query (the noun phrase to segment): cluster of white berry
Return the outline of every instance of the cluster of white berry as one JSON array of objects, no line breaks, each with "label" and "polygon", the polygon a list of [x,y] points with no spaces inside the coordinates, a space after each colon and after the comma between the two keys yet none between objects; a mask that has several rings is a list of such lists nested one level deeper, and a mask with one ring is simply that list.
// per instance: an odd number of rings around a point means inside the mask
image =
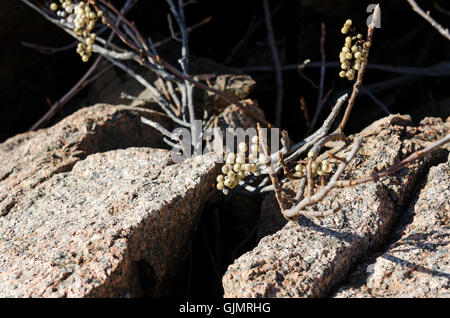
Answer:
[{"label": "cluster of white berry", "polygon": [[264,155],[259,153],[259,140],[258,136],[252,136],[250,148],[248,146],[245,142],[241,142],[238,146],[238,153],[229,152],[226,157],[226,161],[221,170],[222,174],[219,174],[217,178],[217,189],[221,191],[225,194],[229,194],[229,189],[234,189],[241,181],[241,180],[250,175],[260,176],[259,167],[264,166],[270,161],[269,158]]},{"label": "cluster of white berry", "polygon": [[[233,189],[240,184],[243,179],[251,175],[258,176],[261,174],[260,168],[265,168],[270,161],[270,158],[261,153],[260,153],[258,136],[254,136],[251,140],[250,149],[245,142],[241,142],[238,146],[238,154],[232,152],[227,154],[225,163],[222,167],[221,172],[216,178],[217,183],[216,188],[221,191],[226,195],[228,194],[230,189]],[[316,156],[314,150],[310,150],[307,158],[298,162],[295,167],[294,177],[301,178],[307,174],[307,165],[311,160],[311,171],[313,177],[322,176],[333,171],[334,164],[328,159],[318,160],[313,160]]]},{"label": "cluster of white berry", "polygon": [[[320,161],[312,161],[311,166],[313,177],[320,176],[325,175],[323,174],[330,173],[333,169],[333,165],[334,164],[330,163],[329,159],[324,159]],[[303,163],[299,162],[295,167],[295,171],[294,176],[299,178],[303,177],[306,173],[306,167]],[[308,159],[310,160],[315,157],[315,153],[312,149],[308,154]],[[307,160],[303,161],[305,163],[306,161]]]},{"label": "cluster of white berry", "polygon": [[104,24],[106,21],[101,10],[97,10],[91,6],[89,2],[82,1],[75,3],[71,0],[59,0],[60,4],[55,3],[51,3],[50,8],[51,10],[56,11],[56,13],[61,19],[61,23],[73,29],[75,33],[83,38],[83,41],[78,44],[76,52],[81,56],[83,62],[87,62],[92,54],[93,50],[93,45],[97,35],[91,31],[93,31],[98,20],[101,19]]},{"label": "cluster of white berry", "polygon": [[[367,61],[368,54],[368,50],[371,45],[371,41],[364,41],[362,34],[356,34],[358,35],[348,36],[345,39],[345,44],[342,49],[339,55],[341,66],[341,70],[339,74],[340,78],[346,78],[351,81],[355,79],[356,74],[361,68],[361,64]],[[350,30],[352,24],[352,20],[348,19],[341,30],[342,34],[347,34]]]}]

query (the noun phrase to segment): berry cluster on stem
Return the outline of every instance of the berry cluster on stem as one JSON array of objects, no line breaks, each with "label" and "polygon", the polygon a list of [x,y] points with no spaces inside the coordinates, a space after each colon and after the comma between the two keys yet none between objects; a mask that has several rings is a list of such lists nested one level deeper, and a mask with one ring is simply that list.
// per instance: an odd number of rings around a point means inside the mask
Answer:
[{"label": "berry cluster on stem", "polygon": [[370,41],[365,41],[362,34],[356,34],[351,27],[352,25],[352,19],[347,19],[341,31],[342,34],[347,34],[351,32],[355,34],[348,35],[345,39],[345,43],[341,50],[339,55],[341,66],[341,70],[339,74],[340,78],[346,78],[351,81],[355,79],[357,73],[361,68],[361,64],[367,61],[369,50],[371,43]]},{"label": "berry cluster on stem", "polygon": [[96,37],[96,33],[93,32],[98,20],[101,19],[103,23],[106,23],[103,12],[95,7],[95,2],[91,3],[91,1],[82,1],[75,3],[71,0],[59,0],[59,4],[54,2],[50,4],[50,9],[55,12],[61,18],[60,22],[65,25],[73,29],[78,36],[82,37],[82,41],[77,46],[76,52],[79,54],[83,62],[87,62],[91,56],[93,51],[93,47]]},{"label": "berry cluster on stem", "polygon": [[227,154],[226,161],[221,170],[222,173],[218,175],[216,188],[225,194],[229,194],[229,189],[233,189],[240,184],[243,179],[250,175],[260,176],[259,166],[266,164],[269,160],[265,155],[259,153],[259,140],[258,136],[253,136],[251,140],[250,147],[244,142],[241,142],[238,146],[238,152],[236,153],[231,152]]}]

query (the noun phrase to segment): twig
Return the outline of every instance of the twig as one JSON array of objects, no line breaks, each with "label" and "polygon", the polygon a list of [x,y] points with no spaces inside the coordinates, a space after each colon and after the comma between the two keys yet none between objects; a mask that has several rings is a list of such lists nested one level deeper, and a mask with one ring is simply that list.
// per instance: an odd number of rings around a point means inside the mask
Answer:
[{"label": "twig", "polygon": [[340,164],[337,170],[326,186],[321,189],[321,190],[311,197],[307,197],[297,204],[294,204],[290,209],[286,209],[283,214],[288,220],[295,220],[302,214],[309,216],[318,217],[330,215],[336,212],[336,210],[331,211],[331,210],[323,212],[309,212],[303,211],[307,206],[319,202],[332,188],[339,187],[348,187],[367,182],[379,180],[382,177],[390,175],[394,173],[423,156],[444,145],[450,141],[450,135],[447,135],[431,144],[423,149],[415,152],[403,160],[384,170],[356,180],[338,180],[338,179],[348,164],[356,154],[361,144],[361,140],[356,140],[352,149],[345,159],[345,161]]},{"label": "twig", "polygon": [[[88,80],[99,64],[103,57],[99,56],[84,75],[59,101],[52,105],[49,111],[34,124],[29,130],[33,131],[41,127],[49,121],[68,101],[86,86],[89,82]],[[127,0],[121,10],[124,15],[131,7],[133,0]],[[114,37],[114,33],[110,33],[107,43],[110,43]],[[24,2],[37,10],[40,10],[28,1],[24,1]],[[117,22],[118,26],[120,23],[120,18]]]},{"label": "twig", "polygon": [[[357,79],[353,87],[353,90],[350,98],[349,99],[348,104],[342,119],[336,131],[341,134],[346,124],[350,116],[350,114],[354,106],[357,96],[359,92],[359,88],[362,84],[363,78],[367,64],[367,58],[362,64],[361,62],[361,67],[358,73]],[[376,21],[379,19],[380,7],[378,3],[374,10],[372,21],[368,28],[367,41],[371,42],[374,31],[376,26]],[[371,51],[367,47],[368,52]]]},{"label": "twig", "polygon": [[[189,33],[198,28],[208,23],[212,20],[212,17],[210,16],[193,25],[188,28],[187,29],[187,30]],[[174,39],[171,37],[169,37],[165,39],[157,42],[154,45],[154,47],[159,47],[170,42],[170,41]],[[175,32],[175,36],[177,36],[177,38],[180,34],[180,32]]]},{"label": "twig", "polygon": [[159,131],[160,133],[168,138],[173,140],[173,138],[172,133],[165,128],[160,124],[144,117],[141,117],[141,122]]},{"label": "twig", "polygon": [[299,184],[296,196],[294,200],[294,205],[299,203],[298,202],[303,198],[304,191],[306,186],[306,177],[302,177]]},{"label": "twig", "polygon": [[[366,69],[371,70],[416,76],[441,77],[450,75],[450,61],[444,61],[429,67],[421,67],[399,66],[376,64],[371,63],[367,65]],[[321,68],[321,62],[312,62],[307,64],[293,64],[285,65],[280,68],[284,71],[298,71],[300,66],[311,68]],[[253,66],[251,67],[241,67],[240,70],[244,72],[271,72],[275,69],[271,66]],[[341,64],[338,62],[326,62],[326,68],[340,68]],[[312,82],[311,86],[318,88],[316,84]]]},{"label": "twig", "polygon": [[77,42],[71,43],[67,45],[59,47],[51,47],[40,45],[35,44],[22,41],[21,43],[23,46],[31,48],[36,50],[42,54],[50,55],[68,50],[75,48],[77,44]]},{"label": "twig", "polygon": [[311,125],[310,119],[309,116],[308,109],[307,109],[305,100],[303,96],[301,96],[300,99],[300,107],[302,111],[303,116],[305,120],[306,130],[308,133],[312,130]]},{"label": "twig", "polygon": [[275,70],[276,75],[277,95],[276,100],[275,121],[275,125],[279,127],[281,123],[282,110],[283,96],[283,82],[281,68],[280,60],[277,48],[272,25],[270,9],[269,5],[268,0],[263,0],[264,13],[268,39],[272,54]]},{"label": "twig", "polygon": [[[189,77],[189,56],[188,33],[186,27],[184,9],[184,5],[183,0],[178,0],[178,10],[172,0],[166,0],[169,5],[171,11],[177,22],[178,26],[181,36],[180,40],[181,42],[181,58],[179,62],[183,73],[187,77]],[[193,86],[186,78],[184,81],[184,90],[182,102],[182,106],[184,109],[184,113],[189,113],[189,121],[191,125],[191,131],[192,141],[194,148],[197,146],[197,142],[195,139],[197,135],[195,125],[195,114],[193,100]]]},{"label": "twig", "polygon": [[450,34],[448,28],[445,28],[445,29],[430,16],[429,12],[425,13],[418,5],[414,0],[407,0],[411,6],[414,11],[416,12],[431,24],[432,27],[434,28],[446,38],[450,41]]},{"label": "twig", "polygon": [[442,146],[450,141],[450,135],[448,135],[440,139],[423,149],[415,152],[403,160],[384,170],[374,173],[369,176],[354,180],[346,180],[340,181],[336,183],[336,187],[348,187],[367,182],[372,181],[376,181],[382,177],[392,174],[418,159],[428,153],[429,153],[437,148]]},{"label": "twig", "polygon": [[283,156],[281,152],[278,152],[278,161],[283,170],[283,171],[287,178],[292,179],[297,179],[289,170],[286,163],[285,162],[283,158]]},{"label": "twig", "polygon": [[306,171],[307,189],[306,196],[308,197],[312,196],[314,189],[314,183],[312,169],[312,162],[310,159],[307,163],[306,167]]},{"label": "twig", "polygon": [[332,141],[341,140],[345,140],[345,134],[335,133],[334,134],[330,134],[325,136],[322,138],[316,143],[314,145],[311,149],[311,151],[313,154],[313,156],[309,159],[315,160],[323,147],[327,142]]},{"label": "twig", "polygon": [[[134,45],[124,37],[120,31],[110,25],[110,26],[116,33],[122,41],[133,49],[146,55],[147,59],[151,65],[159,65],[175,76],[181,79],[189,82],[195,86],[204,90],[210,91],[231,104],[235,105],[243,112],[266,126],[270,126],[269,122],[262,116],[257,113],[249,111],[246,107],[245,103],[240,102],[238,99],[232,96],[227,93],[204,84],[201,82],[197,81],[190,76],[188,76],[161,58],[157,54],[156,56],[149,51],[145,41],[141,40],[144,46],[144,52]],[[98,0],[109,8],[123,20],[133,31],[136,35],[138,39],[142,39],[142,37],[134,25],[121,15],[113,5],[104,0]],[[164,74],[163,78],[167,78],[167,74]],[[162,72],[161,68],[156,70]],[[21,0],[24,1],[28,0]]]},{"label": "twig", "polygon": [[436,0],[433,0],[433,4],[436,9],[441,12],[447,15],[450,15],[450,11],[443,8],[441,6]]},{"label": "twig", "polygon": [[315,143],[326,135],[337,116],[342,106],[347,99],[349,94],[344,94],[337,100],[335,105],[331,110],[330,114],[319,129],[308,137],[303,140],[292,147],[289,151],[289,157],[285,159],[286,163],[297,158],[300,154],[304,153],[312,147]]},{"label": "twig", "polygon": [[321,65],[320,80],[319,87],[319,91],[317,104],[315,112],[313,119],[311,123],[311,128],[314,128],[317,121],[323,105],[323,95],[324,85],[326,66],[326,55],[325,48],[326,30],[325,23],[321,23],[321,35],[320,44],[321,60],[322,58]]},{"label": "twig", "polygon": [[362,92],[363,92],[369,96],[375,103],[377,105],[387,114],[390,115],[391,113],[387,106],[383,103],[369,90],[362,86],[360,88]]},{"label": "twig", "polygon": [[[264,19],[260,19],[253,23],[250,23],[249,27],[247,29],[245,36],[240,40],[238,42],[231,51],[227,58],[225,59],[224,64],[229,64],[237,53],[259,27],[264,23]],[[271,14],[272,17],[276,14],[286,1],[280,1],[274,9]]]},{"label": "twig", "polygon": [[290,220],[294,220],[298,218],[303,210],[308,206],[316,203],[322,200],[330,190],[336,186],[336,183],[343,172],[347,166],[356,154],[359,149],[361,145],[361,139],[356,139],[350,153],[346,156],[346,161],[340,164],[337,170],[331,178],[326,186],[313,195],[305,197],[302,201],[288,209],[285,210],[283,214],[286,219]]},{"label": "twig", "polygon": [[186,127],[190,127],[190,124],[178,118],[169,110],[169,106],[168,102],[164,99],[156,88],[149,83],[141,76],[132,70],[124,64],[112,58],[107,56],[106,59],[127,73],[136,80],[142,85],[149,90],[158,104],[169,116],[174,122],[182,126]]},{"label": "twig", "polygon": [[[285,204],[283,198],[283,193],[282,193],[278,179],[278,177],[272,168],[272,163],[270,160],[267,164],[270,179],[274,188],[275,196],[282,212],[286,209]],[[260,146],[264,153],[267,159],[271,157],[267,148],[267,144],[266,139],[261,129],[261,127],[259,123],[257,123],[257,128]]]},{"label": "twig", "polygon": [[171,35],[171,39],[172,39],[178,42],[181,42],[181,39],[177,36],[181,34],[180,33],[179,31],[177,35],[175,32],[173,26],[172,18],[170,14],[167,14],[167,20],[169,28],[170,33]]},{"label": "twig", "polygon": [[102,58],[100,55],[94,62],[88,70],[78,82],[59,100],[51,106],[52,107],[28,130],[33,131],[40,128],[48,122],[67,102],[87,85],[87,80],[92,74],[95,70],[99,64]]}]

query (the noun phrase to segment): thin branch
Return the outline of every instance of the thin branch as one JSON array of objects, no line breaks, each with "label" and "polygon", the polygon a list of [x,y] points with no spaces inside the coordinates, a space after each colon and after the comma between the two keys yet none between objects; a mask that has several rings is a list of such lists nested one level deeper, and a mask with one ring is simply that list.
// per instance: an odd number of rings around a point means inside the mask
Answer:
[{"label": "thin branch", "polygon": [[299,201],[302,200],[304,192],[306,185],[306,177],[301,177],[296,196],[294,200],[294,205],[298,204]]},{"label": "thin branch", "polygon": [[149,83],[141,76],[132,70],[124,64],[110,57],[104,57],[109,61],[127,73],[136,80],[142,85],[149,90],[149,91],[153,96],[155,100],[158,104],[169,116],[174,122],[182,126],[186,127],[190,127],[189,123],[179,119],[170,111],[170,107],[167,101],[163,98],[158,90],[154,86]]},{"label": "thin branch", "polygon": [[354,180],[343,180],[336,183],[336,187],[348,187],[367,182],[372,181],[376,181],[383,177],[394,173],[402,169],[407,165],[413,162],[423,156],[429,153],[437,148],[442,146],[450,141],[450,135],[448,135],[440,139],[423,149],[415,152],[403,160],[384,170],[374,173],[369,176]]},{"label": "thin branch", "polygon": [[171,132],[169,131],[160,124],[151,120],[141,116],[141,122],[157,130],[163,135],[168,138],[174,140]]},{"label": "thin branch", "polygon": [[418,5],[414,0],[407,0],[411,6],[414,11],[416,12],[432,25],[433,29],[434,28],[446,38],[450,41],[450,33],[448,28],[443,27],[430,16],[429,12],[425,13]]},{"label": "thin branch", "polygon": [[[179,61],[184,76],[189,77],[189,56],[188,33],[185,22],[184,5],[183,0],[178,0],[178,10],[172,0],[167,0],[171,11],[177,22],[178,26],[181,36],[181,58]],[[184,94],[185,98],[183,98],[182,105],[184,109],[183,113],[189,113],[189,121],[191,125],[191,130],[192,142],[195,148],[197,145],[196,136],[197,136],[195,124],[195,114],[193,100],[193,86],[186,78],[184,81]],[[174,32],[170,31],[174,34],[172,35],[175,36]]]},{"label": "thin branch", "polygon": [[[357,79],[353,87],[353,90],[346,109],[341,122],[335,132],[342,133],[345,126],[350,116],[350,114],[354,106],[357,96],[359,92],[359,88],[362,84],[363,78],[368,61],[368,59],[361,63],[361,67],[358,73]],[[376,22],[379,18],[380,12],[380,7],[378,3],[374,10],[372,21],[368,28],[367,41],[370,42],[372,41],[372,37],[376,26]],[[368,54],[370,49],[367,47]]]},{"label": "thin branch", "polygon": [[391,113],[388,107],[377,98],[371,91],[366,88],[362,86],[360,88],[362,92],[363,92],[369,96],[375,103],[377,105],[388,115],[392,114]]},{"label": "thin branch", "polygon": [[76,48],[77,44],[77,42],[71,43],[67,45],[59,47],[52,47],[34,44],[23,41],[21,43],[23,46],[37,50],[39,53],[49,55],[69,50]]},{"label": "thin branch", "polygon": [[300,108],[302,111],[303,116],[305,120],[306,130],[309,134],[312,129],[311,126],[311,123],[308,111],[305,100],[303,96],[301,96],[300,99]]},{"label": "thin branch", "polygon": [[[171,80],[176,82],[178,78],[188,81],[195,86],[201,89],[209,91],[215,94],[220,98],[230,103],[235,105],[243,112],[266,126],[270,126],[270,123],[262,116],[258,113],[253,112],[246,107],[246,103],[241,101],[225,92],[219,90],[204,84],[195,80],[191,77],[186,75],[150,51],[146,42],[137,30],[134,24],[130,23],[110,2],[103,0],[97,0],[116,14],[119,20],[124,22],[132,30],[144,49],[143,50],[131,42],[119,29],[114,26],[114,22],[106,14],[107,24],[121,40],[123,42],[136,52],[128,52],[109,42],[109,46],[117,51],[109,50],[96,44],[93,47],[93,51],[111,59],[116,59],[133,60],[159,74],[162,78]],[[52,17],[45,11],[29,0],[20,0],[38,12],[48,20],[65,31],[80,42],[81,38],[74,33],[71,29],[61,24],[59,20]],[[107,41],[97,36],[96,41],[104,45],[108,46]],[[149,63],[144,62],[142,55],[146,57]]]},{"label": "thin branch", "polygon": [[307,197],[297,204],[294,204],[290,209],[286,209],[283,214],[287,220],[295,220],[302,214],[314,217],[321,217],[330,215],[338,211],[336,210],[330,210],[323,212],[308,212],[304,210],[307,206],[321,201],[332,188],[341,187],[348,187],[367,182],[379,180],[382,177],[390,175],[402,169],[411,163],[423,156],[444,145],[450,141],[450,134],[434,142],[423,149],[415,152],[403,160],[384,170],[356,180],[338,180],[338,179],[344,170],[356,154],[361,144],[361,140],[356,140],[352,149],[345,159],[345,161],[340,164],[337,170],[326,186],[321,189],[321,190],[311,197]]},{"label": "thin branch", "polygon": [[263,0],[264,13],[268,39],[272,54],[275,69],[276,77],[277,93],[276,102],[275,121],[275,125],[279,127],[281,123],[282,110],[283,96],[283,80],[282,76],[280,60],[278,51],[276,45],[271,18],[271,14],[269,5],[268,0]]},{"label": "thin branch", "polygon": [[283,156],[281,152],[278,152],[278,161],[283,170],[284,173],[287,178],[292,179],[297,179],[289,170],[286,163],[285,162],[283,158]]},{"label": "thin branch", "polygon": [[181,42],[181,39],[177,36],[181,33],[179,31],[178,34],[175,33],[173,25],[172,18],[170,14],[167,14],[167,18],[169,29],[171,35],[171,39],[172,39],[178,42]]},{"label": "thin branch", "polygon": [[[269,122],[262,116],[257,113],[249,111],[246,107],[246,104],[241,102],[233,96],[230,95],[222,91],[206,85],[201,82],[197,81],[191,77],[184,74],[184,73],[162,59],[158,55],[154,55],[146,48],[145,44],[145,53],[149,62],[153,65],[156,63],[164,68],[177,77],[188,81],[195,86],[200,88],[211,92],[215,94],[219,97],[230,103],[235,105],[243,112],[261,123],[266,126],[270,126]],[[138,38],[142,38],[139,34],[139,32],[134,25],[121,15],[113,5],[108,2],[104,0],[98,0],[116,13],[133,31],[137,34]],[[118,36],[121,40],[135,50],[139,51],[139,49],[121,36]],[[119,34],[121,33],[116,28],[115,32]],[[113,30],[115,29],[111,26]],[[26,1],[28,0],[21,0]]]},{"label": "thin branch", "polygon": [[326,54],[325,50],[326,30],[325,23],[321,23],[321,35],[320,44],[321,60],[322,58],[321,65],[321,71],[320,76],[319,91],[317,104],[315,113],[313,119],[311,123],[311,128],[314,128],[319,116],[322,109],[323,104],[323,95],[324,85],[326,66]]},{"label": "thin branch", "polygon": [[[198,28],[208,23],[212,20],[212,17],[210,16],[202,20],[196,24],[191,26],[192,27],[187,28],[187,30],[189,33]],[[154,47],[159,47],[163,45],[168,43],[173,40],[172,36],[160,41],[159,41],[154,44]],[[180,34],[180,32],[175,32],[175,36],[178,37]]]},{"label": "thin branch", "polygon": [[314,160],[315,160],[323,147],[327,142],[332,141],[341,140],[345,140],[345,135],[343,134],[336,133],[334,134],[326,135],[316,143],[314,145],[311,149],[311,151],[313,154],[313,156],[309,159]]},{"label": "thin branch", "polygon": [[302,214],[308,217],[324,217],[329,216],[336,213],[336,212],[340,211],[341,207],[336,207],[338,208],[331,209],[324,211],[301,211],[301,215]]},{"label": "thin branch", "polygon": [[[267,167],[269,172],[269,176],[271,180],[272,184],[274,188],[275,196],[277,200],[280,207],[282,214],[286,207],[283,199],[283,195],[278,179],[278,177],[272,168],[272,163],[270,160],[267,164]],[[260,146],[264,153],[266,157],[266,158],[270,158],[270,154],[267,148],[267,142],[265,137],[261,129],[261,127],[259,123],[257,123],[257,128]]]},{"label": "thin branch", "polygon": [[327,195],[330,190],[336,186],[336,183],[345,169],[358,151],[361,145],[361,139],[356,139],[350,152],[347,156],[345,162],[341,163],[336,171],[329,181],[328,184],[316,193],[314,195],[305,197],[302,201],[288,209],[285,210],[283,214],[286,219],[291,220],[296,220],[300,215],[303,210],[308,206],[316,203],[320,201]]},{"label": "thin branch", "polygon": [[335,105],[331,110],[330,114],[319,129],[308,137],[303,140],[292,147],[289,152],[290,156],[284,160],[287,162],[293,160],[303,153],[310,149],[315,143],[326,135],[331,127],[339,112],[342,106],[347,99],[349,94],[344,94],[337,100]]},{"label": "thin branch", "polygon": [[[57,102],[53,104],[49,111],[34,124],[29,130],[33,131],[41,127],[47,123],[68,101],[85,87],[90,81],[88,81],[89,77],[91,76],[98,66],[102,59],[100,55],[94,62],[88,70],[78,82]],[[121,12],[124,14],[130,9],[133,3],[133,0],[127,0],[127,1],[122,8]],[[36,10],[41,11],[40,9],[32,4],[25,0],[24,2]],[[111,42],[114,36],[112,31],[108,38],[107,43]],[[119,25],[120,21],[119,19],[116,24]]]},{"label": "thin branch", "polygon": [[[371,70],[380,71],[398,74],[417,76],[437,77],[450,76],[450,61],[444,61],[429,67],[422,67],[400,66],[377,64],[369,63],[365,69]],[[298,71],[299,67],[306,68],[320,68],[322,64],[321,62],[311,62],[307,64],[290,64],[280,67],[284,71]],[[238,68],[244,72],[271,72],[275,69],[271,66],[252,66],[250,67],[244,67]],[[333,62],[326,62],[326,68],[340,68],[341,64],[335,61]],[[315,83],[311,83],[312,86],[318,88],[318,87]]]},{"label": "thin branch", "polygon": [[[249,27],[247,29],[245,36],[240,40],[239,41],[231,51],[228,57],[225,59],[224,64],[229,64],[237,53],[244,45],[257,29],[264,23],[264,19],[259,19],[254,23],[250,23]],[[279,13],[278,12],[285,2],[286,1],[280,1],[274,9],[271,14],[272,18],[275,14]]]},{"label": "thin branch", "polygon": [[313,195],[314,189],[314,183],[312,169],[312,162],[310,159],[307,163],[306,167],[306,171],[307,189],[306,195],[307,197],[311,197]]},{"label": "thin branch", "polygon": [[48,122],[54,115],[58,113],[61,108],[74,96],[80,91],[88,84],[87,80],[93,73],[99,64],[102,58],[100,55],[94,62],[88,70],[78,82],[59,100],[55,103],[52,106],[29,130],[32,131],[36,130],[40,128]]},{"label": "thin branch", "polygon": [[445,14],[450,16],[450,11],[443,8],[442,9],[441,5],[435,0],[433,2],[434,7],[439,11]]}]

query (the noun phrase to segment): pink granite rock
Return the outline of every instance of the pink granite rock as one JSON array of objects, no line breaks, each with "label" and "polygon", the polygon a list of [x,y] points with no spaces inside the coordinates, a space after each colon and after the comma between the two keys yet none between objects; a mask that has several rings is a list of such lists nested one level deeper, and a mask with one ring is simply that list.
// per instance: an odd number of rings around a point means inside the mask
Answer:
[{"label": "pink granite rock", "polygon": [[[322,297],[328,295],[345,280],[351,268],[372,250],[379,248],[386,241],[401,211],[406,207],[415,188],[430,165],[434,164],[447,155],[447,150],[439,149],[395,174],[372,183],[362,184],[355,187],[332,190],[324,200],[315,206],[315,210],[327,210],[331,207],[343,207],[336,215],[320,219],[301,217],[297,223],[283,221],[273,195],[269,195],[263,203],[261,216],[260,231],[263,237],[256,248],[235,260],[223,277],[224,297]],[[357,178],[392,164],[448,133],[449,129],[440,119],[426,119],[417,126],[413,126],[408,116],[393,115],[373,123],[357,135],[363,139],[362,147],[344,174],[344,178]],[[283,188],[287,194],[297,187],[294,183],[289,183]],[[339,155],[344,156],[349,150],[348,146],[339,145]]]},{"label": "pink granite rock", "polygon": [[393,237],[393,241],[384,252],[372,255],[351,274],[349,282],[336,293],[335,297],[450,297],[450,156],[448,161],[431,168],[426,179],[401,218]]},{"label": "pink granite rock", "polygon": [[[75,164],[71,171],[57,174],[26,193],[6,216],[0,217],[0,297],[99,297],[154,296],[160,294],[159,285],[174,272],[186,255],[187,245],[199,218],[201,207],[215,177],[216,164],[212,157],[204,156],[198,160],[192,159],[180,164],[172,164],[170,151],[144,148],[130,148],[91,155]],[[144,285],[140,283],[143,272],[151,272],[152,285]]]},{"label": "pink granite rock", "polygon": [[191,236],[196,229],[202,207],[217,173],[217,164],[212,156],[206,155],[174,165],[169,150],[147,148],[162,145],[160,133],[141,123],[140,116],[151,118],[167,126],[166,120],[153,111],[125,106],[99,105],[83,109],[50,128],[13,137],[0,145],[0,209],[0,297],[112,297],[157,296],[169,293],[165,288],[167,280],[172,279],[185,259]]},{"label": "pink granite rock", "polygon": [[11,209],[19,200],[24,193],[58,173],[71,170],[74,164],[90,154],[114,149],[125,148],[133,146],[164,147],[161,135],[157,131],[141,122],[140,117],[143,116],[159,122],[170,129],[170,121],[165,117],[154,111],[126,106],[113,106],[102,104],[98,105],[81,109],[52,127],[34,132],[23,133],[9,139],[0,145],[0,159],[2,163],[0,167],[0,216],[8,214]]}]

